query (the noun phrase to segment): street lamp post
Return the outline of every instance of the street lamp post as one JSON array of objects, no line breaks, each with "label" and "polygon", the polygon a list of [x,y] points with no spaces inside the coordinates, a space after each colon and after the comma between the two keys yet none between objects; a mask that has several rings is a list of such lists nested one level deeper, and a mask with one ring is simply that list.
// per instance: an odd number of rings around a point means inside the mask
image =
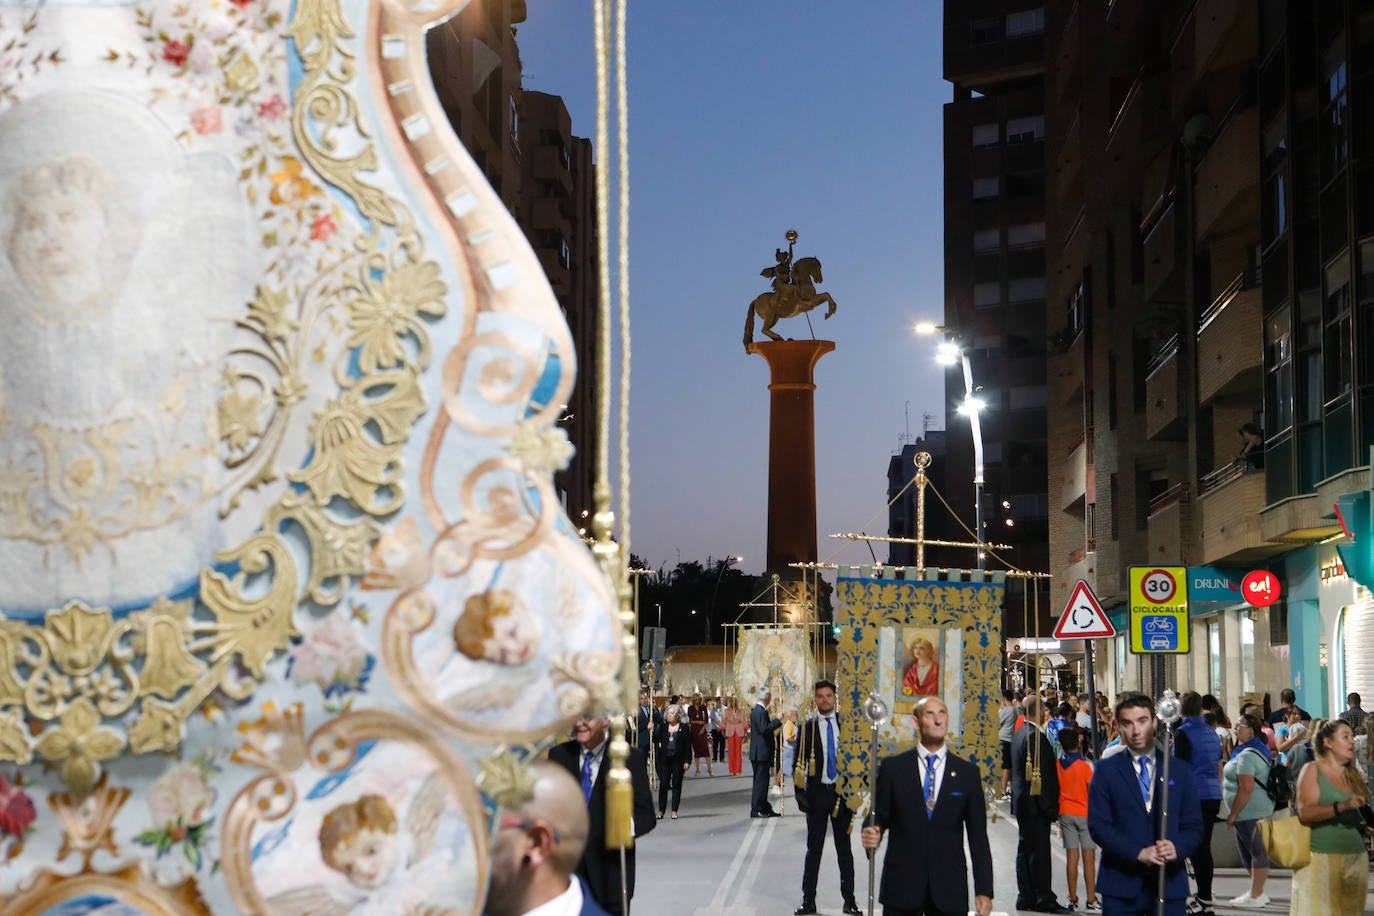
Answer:
[{"label": "street lamp post", "polygon": [[714,614],[714,607],[724,571],[730,566],[743,561],[743,556],[732,555],[720,560],[717,578],[706,614],[706,623],[708,636],[706,641],[709,645],[709,638],[710,622]]},{"label": "street lamp post", "polygon": [[937,348],[937,361],[946,366],[954,365],[956,361],[961,363],[965,386],[965,399],[957,408],[957,412],[969,418],[974,455],[975,521],[975,538],[978,570],[985,570],[986,558],[983,513],[984,465],[980,418],[980,412],[986,403],[975,394],[971,364],[968,354],[956,341],[946,328],[927,322],[917,323],[915,330],[921,334],[946,333],[946,339]]}]

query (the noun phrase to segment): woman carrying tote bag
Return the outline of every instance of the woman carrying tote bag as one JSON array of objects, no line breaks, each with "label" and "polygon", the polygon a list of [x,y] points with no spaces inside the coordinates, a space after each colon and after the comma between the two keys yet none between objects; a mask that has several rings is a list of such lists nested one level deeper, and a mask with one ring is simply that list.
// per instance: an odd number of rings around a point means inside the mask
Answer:
[{"label": "woman carrying tote bag", "polygon": [[1358,916],[1363,912],[1368,888],[1369,868],[1363,818],[1360,809],[1369,802],[1369,789],[1362,771],[1355,761],[1354,734],[1349,724],[1336,718],[1319,726],[1314,739],[1315,759],[1304,766],[1297,781],[1296,801],[1299,821],[1311,827],[1311,863],[1294,873],[1290,913],[1295,916],[1321,913],[1325,916]]}]

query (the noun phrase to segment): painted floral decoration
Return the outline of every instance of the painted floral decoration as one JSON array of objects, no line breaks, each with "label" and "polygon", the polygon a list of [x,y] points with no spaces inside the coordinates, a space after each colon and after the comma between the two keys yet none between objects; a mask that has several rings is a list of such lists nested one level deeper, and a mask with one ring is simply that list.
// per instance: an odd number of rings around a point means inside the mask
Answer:
[{"label": "painted floral decoration", "polygon": [[21,789],[21,777],[17,773],[13,783],[0,775],[0,848],[6,861],[15,858],[22,853],[24,846],[24,838],[31,830],[36,817],[36,809],[30,796]]},{"label": "painted floral decoration", "polygon": [[198,871],[204,859],[202,848],[214,819],[209,815],[216,797],[208,778],[217,770],[202,758],[194,762],[177,764],[156,780],[148,795],[148,806],[155,826],[142,832],[135,838],[138,843],[155,848],[160,858],[179,844],[187,860]]},{"label": "painted floral decoration", "polygon": [[286,674],[296,685],[312,682],[318,685],[326,698],[343,696],[365,690],[375,663],[375,657],[368,651],[351,616],[341,611],[330,614],[309,630],[292,651],[287,664]]}]

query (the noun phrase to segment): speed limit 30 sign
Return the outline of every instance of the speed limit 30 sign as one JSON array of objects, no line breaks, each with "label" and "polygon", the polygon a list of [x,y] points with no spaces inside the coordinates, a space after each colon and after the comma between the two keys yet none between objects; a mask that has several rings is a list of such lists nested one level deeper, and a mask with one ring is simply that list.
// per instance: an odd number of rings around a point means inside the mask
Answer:
[{"label": "speed limit 30 sign", "polygon": [[1185,585],[1187,571],[1186,567],[1130,567],[1130,643],[1132,652],[1144,654],[1185,654],[1189,652],[1189,617]]}]

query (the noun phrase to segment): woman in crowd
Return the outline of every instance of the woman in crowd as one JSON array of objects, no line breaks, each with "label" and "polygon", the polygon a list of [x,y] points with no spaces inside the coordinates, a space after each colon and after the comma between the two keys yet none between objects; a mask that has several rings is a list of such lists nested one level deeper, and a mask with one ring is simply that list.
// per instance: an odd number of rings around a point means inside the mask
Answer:
[{"label": "woman in crowd", "polygon": [[791,778],[795,763],[800,732],[798,722],[798,712],[794,709],[784,718],[783,725],[782,765],[781,771],[784,781]]},{"label": "woman in crowd", "polygon": [[742,771],[742,750],[744,739],[748,730],[748,719],[738,707],[737,701],[732,698],[725,701],[727,705],[723,718],[723,725],[727,741],[728,771],[730,775],[740,775]]},{"label": "woman in crowd", "polygon": [[1313,761],[1304,766],[1297,780],[1296,803],[1299,820],[1311,827],[1311,863],[1294,873],[1290,914],[1329,914],[1333,916],[1356,916],[1363,912],[1369,883],[1367,845],[1361,808],[1369,802],[1369,787],[1355,758],[1353,729],[1344,720],[1334,719],[1323,723],[1315,732]]},{"label": "woman in crowd", "polygon": [[1211,853],[1211,841],[1214,825],[1218,818],[1222,797],[1220,761],[1222,757],[1221,745],[1214,728],[1204,718],[1201,695],[1194,691],[1187,691],[1181,697],[1181,710],[1183,717],[1178,729],[1179,735],[1186,736],[1189,752],[1186,761],[1193,776],[1200,804],[1203,826],[1202,838],[1191,858],[1196,884],[1196,891],[1192,913],[1201,915],[1210,912],[1213,904],[1213,886],[1214,865]]},{"label": "woman in crowd", "polygon": [[672,810],[671,819],[677,819],[681,796],[683,778],[692,758],[691,738],[688,728],[681,723],[681,707],[670,704],[665,710],[663,723],[659,726],[655,739],[656,762],[659,782],[658,817],[663,819],[671,791]]},{"label": "woman in crowd", "polygon": [[1258,784],[1268,779],[1272,759],[1258,716],[1247,711],[1237,721],[1235,730],[1238,746],[1223,769],[1223,793],[1229,812],[1226,823],[1233,831],[1242,863],[1249,873],[1251,880],[1250,890],[1229,901],[1230,905],[1245,908],[1264,908],[1271,899],[1263,893],[1270,866],[1268,855],[1257,827],[1259,820],[1274,814],[1274,804],[1267,791]]},{"label": "woman in crowd", "polygon": [[693,755],[695,763],[695,775],[700,775],[701,760],[706,760],[709,776],[713,775],[710,749],[709,728],[709,720],[702,694],[697,694],[687,713],[690,730]]}]

